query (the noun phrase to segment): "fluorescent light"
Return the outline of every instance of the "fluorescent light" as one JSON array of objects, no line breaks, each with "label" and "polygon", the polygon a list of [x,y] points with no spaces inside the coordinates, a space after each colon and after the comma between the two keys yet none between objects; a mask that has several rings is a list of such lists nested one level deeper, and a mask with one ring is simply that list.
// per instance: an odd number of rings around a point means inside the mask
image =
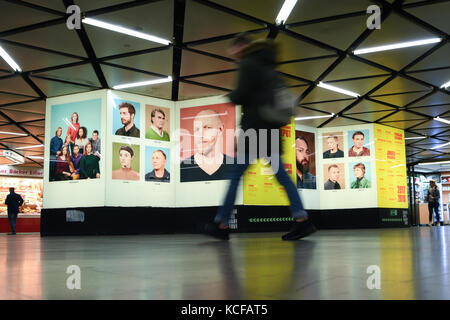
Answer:
[{"label": "fluorescent light", "polygon": [[23,147],[15,148],[17,150],[28,149],[42,147],[45,145],[41,144],[40,145],[36,145]]},{"label": "fluorescent light", "polygon": [[34,159],[38,159],[42,160],[45,158],[42,156],[29,156],[26,158]]},{"label": "fluorescent light", "polygon": [[450,161],[440,161],[438,162],[434,162],[422,163],[418,163],[418,165],[425,165],[440,164],[448,164],[446,163],[450,164]]},{"label": "fluorescent light", "polygon": [[308,120],[313,119],[328,118],[332,117],[336,114],[333,113],[329,115],[319,116],[302,117],[299,117],[295,118],[296,121],[301,120]]},{"label": "fluorescent light", "polygon": [[450,124],[450,121],[445,119],[443,119],[438,116],[432,119],[435,119],[433,120],[439,121],[443,123]]},{"label": "fluorescent light", "polygon": [[442,39],[440,38],[429,38],[431,39],[426,39],[422,40],[407,42],[400,43],[388,45],[374,47],[362,49],[354,50],[353,54],[358,55],[376,52],[383,51],[391,50],[409,47],[425,45],[435,43],[442,41]]},{"label": "fluorescent light", "polygon": [[285,0],[285,1],[281,9],[280,10],[276,19],[276,24],[280,25],[285,23],[285,22],[289,16],[292,11],[294,7],[297,2],[297,0]]},{"label": "fluorescent light", "polygon": [[449,81],[445,83],[441,86],[441,88],[445,88],[450,87],[450,81]]},{"label": "fluorescent light", "polygon": [[324,82],[319,82],[318,86],[322,88],[324,88],[333,91],[341,93],[347,95],[355,97],[359,97],[360,95],[357,93],[356,93],[343,89],[327,84],[323,83]]},{"label": "fluorescent light", "polygon": [[410,140],[419,139],[423,139],[427,137],[424,136],[420,136],[422,137],[408,137],[403,139],[406,140]]},{"label": "fluorescent light", "polygon": [[18,133],[10,132],[6,132],[0,131],[0,134],[14,135],[23,136],[28,136],[28,134]]},{"label": "fluorescent light", "polygon": [[84,23],[102,28],[112,31],[113,31],[125,34],[146,40],[159,43],[166,45],[170,45],[168,44],[172,43],[168,40],[140,32],[130,29],[112,24],[108,23],[98,20],[90,18],[85,18],[81,21]]},{"label": "fluorescent light", "polygon": [[439,145],[435,147],[429,149],[432,150],[437,149],[445,146],[450,145],[450,141],[444,144],[440,145]]},{"label": "fluorescent light", "polygon": [[22,70],[18,65],[6,51],[0,46],[0,56],[16,71],[21,72]]},{"label": "fluorescent light", "polygon": [[143,86],[157,84],[161,83],[170,82],[172,81],[172,77],[170,76],[166,78],[153,80],[141,82],[126,84],[114,86],[113,89],[121,89],[133,87]]}]

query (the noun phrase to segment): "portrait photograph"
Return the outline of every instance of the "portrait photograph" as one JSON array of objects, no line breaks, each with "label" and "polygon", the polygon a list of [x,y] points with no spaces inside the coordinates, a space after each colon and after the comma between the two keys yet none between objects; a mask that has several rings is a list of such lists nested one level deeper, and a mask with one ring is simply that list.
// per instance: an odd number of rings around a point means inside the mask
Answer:
[{"label": "portrait photograph", "polygon": [[358,130],[348,131],[348,157],[357,157],[370,156],[370,138],[368,128],[363,130]]},{"label": "portrait photograph", "polygon": [[170,165],[170,149],[150,146],[146,146],[146,152],[145,157],[146,161],[145,170],[145,181],[162,182],[170,182],[170,174],[171,170]]},{"label": "portrait photograph", "polygon": [[321,134],[322,142],[322,153],[323,159],[341,158],[345,158],[344,147],[344,132],[327,132]]},{"label": "portrait photograph", "polygon": [[295,130],[296,164],[297,189],[316,189],[316,176],[315,153],[315,134],[310,132]]},{"label": "portrait photograph", "polygon": [[169,108],[161,107],[157,106],[145,105],[145,127],[146,125],[145,138],[148,139],[162,141],[170,141],[170,118],[171,116]]},{"label": "portrait photograph", "polygon": [[140,145],[121,143],[112,143],[112,179],[117,180],[123,180],[140,181],[140,176],[139,174],[140,170]]},{"label": "portrait photograph", "polygon": [[136,138],[140,138],[140,103],[115,98],[113,108],[113,133],[114,135],[131,137]]},{"label": "portrait photograph", "polygon": [[345,179],[345,163],[335,163],[337,164],[331,163],[333,164],[327,164],[323,165],[324,190],[341,190],[346,188]]},{"label": "portrait photograph", "polygon": [[235,141],[236,119],[235,106],[230,103],[219,104],[187,108],[181,108],[180,113],[180,181],[184,182],[222,180],[226,179],[227,168],[233,165],[235,154]]},{"label": "portrait photograph", "polygon": [[101,151],[100,147],[101,127],[101,115],[102,99],[94,99],[54,105],[51,106],[50,147],[49,181],[57,181],[95,179],[100,178],[100,167]]},{"label": "portrait photograph", "polygon": [[354,162],[349,164],[349,171],[350,189],[363,189],[372,187],[370,162]]}]

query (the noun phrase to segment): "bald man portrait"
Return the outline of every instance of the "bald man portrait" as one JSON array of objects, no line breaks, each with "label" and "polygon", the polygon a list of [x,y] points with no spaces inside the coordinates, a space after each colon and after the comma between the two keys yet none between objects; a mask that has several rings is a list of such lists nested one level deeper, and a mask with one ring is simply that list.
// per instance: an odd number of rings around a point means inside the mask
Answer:
[{"label": "bald man portrait", "polygon": [[194,154],[189,158],[182,161],[180,165],[180,182],[187,182],[197,181],[220,180],[226,179],[225,174],[228,166],[234,164],[234,158],[229,157],[223,153],[223,141],[222,137],[224,130],[224,126],[219,114],[213,110],[203,110],[196,115],[194,119],[193,129],[194,143]]}]

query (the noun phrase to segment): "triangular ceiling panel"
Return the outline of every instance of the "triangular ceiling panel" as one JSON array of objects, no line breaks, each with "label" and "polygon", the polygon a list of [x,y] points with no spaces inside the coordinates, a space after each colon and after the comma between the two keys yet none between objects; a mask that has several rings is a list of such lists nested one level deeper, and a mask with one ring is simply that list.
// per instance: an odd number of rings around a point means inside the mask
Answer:
[{"label": "triangular ceiling panel", "polygon": [[[421,70],[425,69],[434,68],[444,67],[448,67],[450,64],[448,57],[450,57],[450,44],[446,44],[419,62],[409,69],[407,71]],[[413,76],[415,74],[410,74]]]},{"label": "triangular ceiling panel", "polygon": [[[62,12],[66,12],[66,8],[62,1],[58,0],[45,0],[45,2],[42,0],[27,0],[27,2],[32,3],[36,5],[42,6],[48,8]],[[77,0],[77,3],[80,3],[80,0]],[[84,7],[83,8],[85,11]]]},{"label": "triangular ceiling panel", "polygon": [[380,96],[374,95],[371,96],[372,99],[391,104],[399,107],[403,107],[420,98],[426,95],[429,92],[417,92],[413,93],[401,94],[388,95],[384,95]]},{"label": "triangular ceiling panel", "polygon": [[33,134],[37,136],[39,135],[43,135],[45,132],[45,127],[41,127],[37,126],[23,124],[22,126],[26,129]]},{"label": "triangular ceiling panel", "polygon": [[205,87],[191,84],[189,83],[180,82],[179,87],[179,100],[183,100],[199,98],[203,97],[216,96],[222,95],[226,92],[223,91]]},{"label": "triangular ceiling panel", "polygon": [[243,19],[196,2],[191,0],[186,1],[185,18],[185,23],[183,35],[184,36],[183,41],[185,42],[209,38],[215,37],[221,35],[232,34],[262,28],[263,26]]},{"label": "triangular ceiling panel", "polygon": [[131,56],[117,59],[109,60],[106,62],[137,69],[152,72],[165,75],[172,75],[173,52],[173,48],[168,48],[170,49],[144,54]]},{"label": "triangular ceiling panel", "polygon": [[297,39],[293,37],[281,33],[276,37],[276,41],[278,44],[279,51],[278,56],[278,61],[282,62],[299,59],[315,57],[333,54],[336,52],[324,49],[319,47]]},{"label": "triangular ceiling panel", "polygon": [[397,121],[385,122],[381,122],[381,124],[388,126],[405,130],[406,129],[410,128],[410,127],[421,123],[424,120],[417,120],[413,121]]},{"label": "triangular ceiling panel", "polygon": [[327,76],[324,81],[338,80],[359,77],[381,75],[386,74],[386,71],[369,65],[365,63],[360,62],[357,60],[347,57],[330,73]]},{"label": "triangular ceiling panel", "polygon": [[357,93],[361,96],[365,95],[375,87],[380,84],[388,78],[386,77],[375,77],[377,78],[360,79],[356,80],[344,81],[340,81],[329,83],[329,84],[337,87],[343,89]]},{"label": "triangular ceiling panel", "polygon": [[374,122],[381,118],[386,116],[392,113],[391,111],[381,111],[377,112],[357,113],[345,113],[343,114],[353,118],[360,119],[371,122]]},{"label": "triangular ceiling panel", "polygon": [[401,77],[397,77],[392,80],[372,94],[374,95],[395,94],[404,92],[419,91],[425,91],[431,89],[427,87],[405,78]]},{"label": "triangular ceiling panel", "polygon": [[450,32],[450,22],[447,16],[442,13],[450,12],[450,3],[446,2],[442,2],[444,3],[439,3],[427,5],[409,9],[406,9],[406,11],[426,22],[435,26],[439,29],[449,34]]},{"label": "triangular ceiling panel", "polygon": [[[445,69],[441,70],[436,70],[424,72],[416,72],[410,75],[413,77],[431,84],[435,85],[436,87],[440,87],[445,83],[447,83],[450,79],[450,69]],[[450,58],[449,60],[449,65],[450,63]]]},{"label": "triangular ceiling panel", "polygon": [[22,96],[13,94],[3,93],[0,92],[0,106],[3,105],[11,103],[19,102],[24,101],[28,101],[32,99]]},{"label": "triangular ceiling panel", "polygon": [[302,106],[316,110],[322,111],[328,113],[334,113],[336,114],[340,112],[354,102],[354,100],[346,100],[342,101],[328,102],[323,103],[305,104],[302,103]]},{"label": "triangular ceiling panel", "polygon": [[424,117],[411,113],[407,111],[400,111],[382,120],[382,122],[397,121],[408,121],[421,120],[423,121],[427,119],[428,118]]},{"label": "triangular ceiling panel", "polygon": [[101,65],[102,70],[108,83],[111,88],[117,85],[145,81],[154,80],[159,78],[154,76],[143,73],[132,71],[126,69],[114,67],[106,65]]},{"label": "triangular ceiling panel", "polygon": [[409,106],[410,107],[416,107],[429,106],[441,104],[450,104],[450,94],[446,94],[441,92],[437,92]]},{"label": "triangular ceiling panel", "polygon": [[88,57],[79,38],[75,30],[69,30],[64,22],[60,24],[32,30],[5,37],[5,39],[24,44],[53,50],[60,52],[67,53],[81,57]]},{"label": "triangular ceiling panel", "polygon": [[334,127],[341,126],[360,125],[365,124],[364,122],[353,119],[351,119],[343,117],[336,117],[326,125],[323,127]]},{"label": "triangular ceiling panel", "polygon": [[303,103],[309,103],[325,101],[333,100],[346,99],[350,97],[348,96],[337,92],[324,89],[320,87],[316,87],[300,102]]},{"label": "triangular ceiling panel", "polygon": [[91,91],[94,89],[88,87],[69,84],[64,83],[60,82],[41,79],[32,77],[33,82],[42,90],[47,97],[53,97],[77,93]]},{"label": "triangular ceiling panel", "polygon": [[91,64],[87,63],[79,66],[70,67],[66,68],[58,69],[41,73],[33,73],[34,76],[38,76],[45,77],[58,80],[67,81],[76,83],[85,84],[94,87],[102,87],[95,72]]},{"label": "triangular ceiling panel", "polygon": [[12,110],[25,112],[29,112],[38,113],[44,115],[45,115],[45,112],[46,104],[45,100],[39,100],[41,101],[36,101],[28,103],[20,104],[13,105],[5,107],[1,109],[0,110],[6,109],[7,110]]},{"label": "triangular ceiling panel", "polygon": [[38,50],[26,48],[25,47],[8,44],[2,44],[2,46],[13,58],[23,71],[33,71],[39,69],[62,65],[80,61],[80,60],[56,54],[45,52]]},{"label": "triangular ceiling panel", "polygon": [[277,70],[278,70],[284,73],[300,77],[309,80],[314,81],[337,59],[333,58],[327,58],[325,59],[319,59],[315,60],[281,64],[277,66]]},{"label": "triangular ceiling panel", "polygon": [[[326,113],[309,109],[302,107],[296,107],[294,113],[295,111],[295,117],[306,117],[319,116],[323,116],[328,114]],[[322,122],[327,119],[321,119],[322,121]],[[300,121],[302,120],[297,120]]]},{"label": "triangular ceiling panel", "polygon": [[[432,129],[416,129],[416,127],[414,127],[414,124],[410,124],[410,126],[408,127],[411,132],[413,132],[417,133],[421,135],[432,136],[438,135],[440,136],[448,131],[449,130],[444,128]],[[419,123],[420,125],[420,122]]]},{"label": "triangular ceiling panel", "polygon": [[0,32],[7,31],[29,25],[59,18],[55,15],[21,5],[4,1],[2,1],[1,9],[2,17],[0,24]]},{"label": "triangular ceiling panel", "polygon": [[237,75],[236,72],[225,72],[227,73],[223,73],[207,76],[190,78],[189,80],[193,80],[193,81],[202,83],[231,90],[234,87],[236,80]]},{"label": "triangular ceiling panel", "polygon": [[293,94],[298,97],[300,97],[303,93],[308,87],[309,86],[298,86],[296,87],[289,87],[288,90]]},{"label": "triangular ceiling panel", "polygon": [[370,112],[374,112],[385,111],[394,112],[396,109],[386,105],[366,100],[361,100],[358,104],[354,106],[349,110],[348,109],[347,113],[357,113]]},{"label": "triangular ceiling panel", "polygon": [[17,76],[4,79],[0,79],[0,91],[25,95],[32,97],[38,97],[37,93],[32,89],[20,75]]},{"label": "triangular ceiling panel", "polygon": [[414,127],[414,130],[423,129],[431,129],[431,128],[439,130],[443,130],[450,129],[450,126],[438,121],[431,119],[427,119],[430,120],[419,125]]},{"label": "triangular ceiling panel", "polygon": [[161,84],[131,88],[120,90],[123,91],[153,97],[170,100],[171,99],[172,91],[172,84],[170,83],[163,83]]},{"label": "triangular ceiling panel", "polygon": [[182,55],[181,72],[181,76],[185,76],[204,73],[225,70],[236,69],[236,64],[214,58],[185,50],[183,50]]},{"label": "triangular ceiling panel", "polygon": [[18,122],[30,121],[40,119],[44,119],[44,115],[30,112],[16,111],[1,109],[2,112],[15,121]]},{"label": "triangular ceiling panel", "polygon": [[450,104],[446,104],[446,105],[437,106],[427,107],[423,107],[415,108],[417,107],[411,108],[411,107],[407,109],[409,110],[417,112],[428,115],[428,116],[435,117],[447,112],[450,110]]}]

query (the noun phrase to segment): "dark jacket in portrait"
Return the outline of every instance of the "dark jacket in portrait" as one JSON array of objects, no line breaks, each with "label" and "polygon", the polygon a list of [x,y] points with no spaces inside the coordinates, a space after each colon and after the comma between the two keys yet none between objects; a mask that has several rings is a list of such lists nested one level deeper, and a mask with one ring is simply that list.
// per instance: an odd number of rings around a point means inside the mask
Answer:
[{"label": "dark jacket in portrait", "polygon": [[131,129],[127,131],[125,130],[125,126],[121,128],[116,131],[115,135],[127,136],[131,137],[135,137],[139,138],[140,136],[140,131],[134,124],[133,127],[129,128]]},{"label": "dark jacket in portrait", "polygon": [[337,152],[333,153],[331,153],[331,150],[327,150],[327,151],[323,153],[323,157],[324,159],[333,158],[343,158],[344,156],[344,152],[342,150],[338,149]]},{"label": "dark jacket in portrait", "polygon": [[145,181],[165,182],[170,182],[170,174],[165,168],[163,177],[157,177],[155,173],[155,170],[153,170],[145,175]]},{"label": "dark jacket in portrait", "polygon": [[341,189],[341,187],[339,183],[337,182],[332,182],[329,178],[324,185],[324,189],[327,190],[334,190]]},{"label": "dark jacket in portrait", "polygon": [[194,155],[189,158],[181,162],[180,167],[180,181],[183,182],[204,181],[217,180],[224,180],[228,178],[226,176],[228,168],[229,167],[233,166],[234,158],[224,155],[222,165],[211,175],[208,174],[201,169],[196,162],[195,162]]}]

